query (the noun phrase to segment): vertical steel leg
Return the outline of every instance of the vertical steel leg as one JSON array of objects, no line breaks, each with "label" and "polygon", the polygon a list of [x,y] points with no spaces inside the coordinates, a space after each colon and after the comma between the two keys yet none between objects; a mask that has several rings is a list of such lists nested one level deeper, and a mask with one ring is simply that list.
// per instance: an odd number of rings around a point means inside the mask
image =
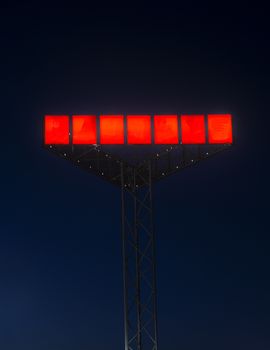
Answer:
[{"label": "vertical steel leg", "polygon": [[[152,190],[151,163],[135,168],[125,168],[121,164],[122,222],[123,266],[124,288],[124,312],[125,334],[125,350],[157,350],[157,329],[156,294],[156,278],[155,243],[153,225]],[[137,183],[144,184],[139,188]]]}]

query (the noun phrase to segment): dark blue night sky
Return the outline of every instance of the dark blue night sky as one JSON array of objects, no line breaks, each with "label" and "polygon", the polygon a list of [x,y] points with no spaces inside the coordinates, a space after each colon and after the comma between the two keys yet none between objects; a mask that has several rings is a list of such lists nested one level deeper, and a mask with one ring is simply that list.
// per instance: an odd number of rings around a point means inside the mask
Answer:
[{"label": "dark blue night sky", "polygon": [[232,7],[218,1],[215,6],[197,5],[193,2],[189,5],[127,4],[125,8],[116,5],[95,7],[91,4],[82,7],[76,2],[62,5],[13,4],[1,6],[1,145],[0,258],[0,350],[88,350],[123,349],[123,326],[120,194],[118,189],[42,149],[42,123],[44,114],[183,113],[233,113],[236,145],[226,152],[155,184],[155,222],[157,238],[158,276],[158,305],[160,349],[173,350],[266,350],[270,349],[269,162],[269,32],[265,8]]}]

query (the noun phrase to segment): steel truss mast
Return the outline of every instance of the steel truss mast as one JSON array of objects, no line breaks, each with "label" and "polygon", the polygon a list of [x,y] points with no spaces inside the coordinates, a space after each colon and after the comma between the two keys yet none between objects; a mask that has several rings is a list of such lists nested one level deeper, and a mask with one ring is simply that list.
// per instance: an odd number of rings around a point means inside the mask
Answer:
[{"label": "steel truss mast", "polygon": [[124,308],[125,350],[158,350],[157,321],[156,261],[155,252],[155,237],[153,225],[153,207],[152,188],[154,182],[187,167],[192,166],[205,159],[228,148],[230,144],[220,145],[180,145],[163,148],[147,159],[139,162],[134,162],[118,156],[113,152],[108,152],[103,148],[96,145],[85,146],[61,145],[44,145],[48,150],[61,157],[69,160],[81,168],[95,174],[120,187],[122,204],[122,235],[123,257]]}]

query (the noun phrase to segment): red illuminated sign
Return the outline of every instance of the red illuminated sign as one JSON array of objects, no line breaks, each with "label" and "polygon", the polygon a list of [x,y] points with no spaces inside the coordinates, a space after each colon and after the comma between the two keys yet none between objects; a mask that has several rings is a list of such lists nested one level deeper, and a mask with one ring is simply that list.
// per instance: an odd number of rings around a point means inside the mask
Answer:
[{"label": "red illuminated sign", "polygon": [[100,117],[100,143],[103,144],[124,144],[124,117],[121,115],[103,115],[101,116]]},{"label": "red illuminated sign", "polygon": [[67,116],[60,116],[46,115],[45,118],[44,132],[45,144],[69,144],[69,117]]},{"label": "red illuminated sign", "polygon": [[208,128],[209,142],[210,144],[225,143],[232,143],[233,138],[232,135],[232,118],[230,114],[219,115],[215,115],[211,114],[213,115],[208,115]]},{"label": "red illuminated sign", "polygon": [[96,118],[95,116],[84,116],[80,115],[82,116],[73,116],[72,121],[72,140],[73,144],[96,144],[97,142]]},{"label": "red illuminated sign", "polygon": [[204,116],[202,115],[182,115],[181,118],[182,144],[202,144],[206,142],[205,123]]},{"label": "red illuminated sign", "polygon": [[127,134],[128,144],[151,144],[151,117],[148,115],[130,115],[128,116],[127,117]]},{"label": "red illuminated sign", "polygon": [[177,115],[155,115],[154,118],[154,136],[155,144],[178,144],[179,140],[178,139],[178,119]]},{"label": "red illuminated sign", "polygon": [[[95,144],[122,145],[126,143],[130,145],[136,144],[147,145],[154,144],[158,145],[179,144],[207,144],[229,144],[233,142],[232,127],[232,116],[229,114],[209,114],[206,119],[204,115],[183,115],[180,117],[177,115],[155,115],[152,117],[149,115],[130,115],[126,116],[120,115],[102,115],[98,117],[90,115],[74,115],[72,118],[72,127],[70,132],[69,127],[70,120],[69,116],[63,115],[58,116],[52,115],[45,116],[44,125],[44,141],[46,145],[64,145],[69,144],[70,136],[71,131],[71,140],[72,144],[77,145]],[[206,126],[208,131],[208,141],[206,134]]]}]

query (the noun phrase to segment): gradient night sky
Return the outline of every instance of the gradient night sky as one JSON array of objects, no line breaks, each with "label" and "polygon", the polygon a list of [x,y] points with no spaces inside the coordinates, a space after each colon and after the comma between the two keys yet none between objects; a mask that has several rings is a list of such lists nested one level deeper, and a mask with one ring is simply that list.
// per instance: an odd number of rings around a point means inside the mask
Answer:
[{"label": "gradient night sky", "polygon": [[196,113],[229,112],[234,115],[236,144],[232,149],[157,184],[155,188],[155,217],[158,245],[158,301],[160,350],[240,350],[265,350],[270,348],[269,203],[269,35],[266,8],[230,7],[223,2],[216,2],[216,6],[199,5],[191,1],[189,5],[170,6],[165,4],[113,6],[82,7],[75,1],[72,6],[66,3],[61,6],[13,4],[1,7],[1,144],[0,261],[0,350],[92,350],[123,349],[122,267],[120,225],[120,197],[118,189],[42,149],[42,119],[45,114],[124,113]]}]

